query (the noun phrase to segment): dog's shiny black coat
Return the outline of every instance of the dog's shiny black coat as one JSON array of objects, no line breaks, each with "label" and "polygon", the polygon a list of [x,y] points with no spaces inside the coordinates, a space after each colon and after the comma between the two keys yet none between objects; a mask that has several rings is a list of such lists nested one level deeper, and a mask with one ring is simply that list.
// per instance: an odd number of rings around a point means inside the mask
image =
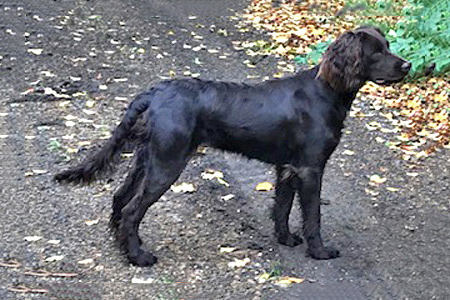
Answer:
[{"label": "dog's shiny black coat", "polygon": [[141,249],[138,234],[138,227],[146,211],[177,179],[198,146],[205,144],[221,149],[234,152],[275,165],[277,172],[276,196],[274,209],[275,231],[279,242],[293,247],[302,242],[301,238],[290,233],[288,225],[289,215],[295,193],[299,193],[303,216],[303,237],[307,240],[309,254],[316,259],[328,259],[337,257],[340,253],[335,249],[324,247],[320,233],[320,194],[323,171],[327,161],[339,142],[345,118],[358,91],[367,80],[383,84],[397,82],[404,78],[410,69],[410,63],[390,53],[387,41],[377,28],[363,27],[343,34],[328,48],[321,63],[312,69],[300,72],[293,77],[265,82],[255,86],[233,83],[196,80],[175,80],[163,82],[146,92],[139,95],[130,105],[122,121],[107,144],[95,155],[78,166],[54,176],[58,181],[79,183],[92,181],[103,172],[110,171],[124,148],[131,143],[135,148],[135,163],[125,182],[115,195],[111,223],[131,263],[141,266],[149,266],[156,262],[156,258],[149,252]]}]

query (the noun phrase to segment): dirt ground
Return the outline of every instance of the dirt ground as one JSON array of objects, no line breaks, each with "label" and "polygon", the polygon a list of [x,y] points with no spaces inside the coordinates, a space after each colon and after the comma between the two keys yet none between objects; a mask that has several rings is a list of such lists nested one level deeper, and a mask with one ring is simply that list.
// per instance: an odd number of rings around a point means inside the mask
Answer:
[{"label": "dirt ground", "polygon": [[[0,299],[61,299],[67,300],[124,299],[278,299],[450,299],[450,269],[449,168],[448,151],[440,151],[413,169],[375,138],[385,134],[367,130],[365,122],[384,122],[371,108],[369,99],[358,99],[354,106],[367,114],[365,119],[349,117],[343,140],[330,161],[324,179],[323,198],[331,203],[323,208],[323,233],[325,241],[341,249],[341,257],[331,261],[316,261],[305,256],[305,245],[289,248],[279,245],[274,238],[270,210],[273,192],[257,192],[254,187],[261,181],[274,182],[273,168],[257,161],[249,161],[239,156],[207,149],[191,161],[179,181],[195,184],[194,193],[178,194],[170,191],[147,213],[140,231],[144,244],[159,257],[158,264],[151,268],[134,268],[121,256],[107,227],[112,194],[124,178],[130,159],[126,160],[113,177],[88,187],[65,187],[52,182],[52,174],[75,163],[101,143],[119,120],[128,102],[140,91],[166,77],[198,75],[205,79],[257,82],[277,71],[278,60],[272,57],[249,57],[232,47],[232,41],[266,38],[263,34],[251,31],[244,33],[235,28],[238,19],[229,18],[249,4],[244,0],[210,1],[199,0],[71,1],[17,0],[0,2],[0,233]],[[275,284],[275,279],[263,282],[260,277],[265,273],[306,279],[286,287]],[[206,168],[221,171],[228,186],[200,178]],[[387,182],[377,187],[370,186],[368,178],[375,173],[387,178]],[[297,231],[301,228],[297,206],[291,226]],[[244,62],[247,58],[257,65],[249,69]],[[246,262],[244,266],[232,266],[231,262]],[[221,251],[224,247],[233,248],[232,252]]]}]

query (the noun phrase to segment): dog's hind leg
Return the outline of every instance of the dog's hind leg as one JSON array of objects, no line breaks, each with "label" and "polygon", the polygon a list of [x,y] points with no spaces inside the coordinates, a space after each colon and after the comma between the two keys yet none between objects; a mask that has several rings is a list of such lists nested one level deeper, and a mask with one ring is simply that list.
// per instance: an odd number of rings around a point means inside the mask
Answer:
[{"label": "dog's hind leg", "polygon": [[[194,149],[196,149],[196,143],[192,142],[193,132],[195,126],[195,122],[187,122],[183,114],[179,115],[172,114],[161,116],[162,119],[156,119],[152,128],[153,131],[152,138],[142,150],[143,163],[145,175],[134,196],[122,210],[122,218],[117,233],[121,245],[131,263],[140,266],[150,266],[156,262],[156,258],[150,252],[142,250],[140,246],[138,234],[139,225],[149,207],[157,201],[177,179],[185,167]],[[169,118],[175,116],[175,120]]]},{"label": "dog's hind leg", "polygon": [[273,215],[275,223],[275,232],[279,243],[289,246],[293,247],[298,245],[302,243],[302,239],[297,235],[290,233],[289,226],[289,216],[292,206],[293,201],[295,194],[295,190],[291,180],[296,180],[296,178],[283,178],[284,174],[285,168],[281,166],[277,166],[276,170],[277,172],[277,178],[275,202],[273,209]]},{"label": "dog's hind leg", "polygon": [[174,161],[164,161],[154,158],[151,166],[146,166],[145,177],[138,189],[138,191],[128,204],[122,210],[122,217],[117,234],[122,247],[126,253],[130,262],[135,265],[143,267],[153,265],[157,260],[155,256],[148,251],[141,250],[138,233],[139,225],[149,207],[157,201],[176,180],[179,176],[187,163],[187,159],[178,159]]},{"label": "dog's hind leg", "polygon": [[136,194],[141,182],[144,178],[145,174],[145,152],[143,149],[139,149],[136,153],[136,158],[131,169],[126,177],[125,181],[122,185],[117,191],[114,196],[112,208],[113,210],[110,221],[110,227],[115,233],[121,221],[122,215],[121,211]]}]

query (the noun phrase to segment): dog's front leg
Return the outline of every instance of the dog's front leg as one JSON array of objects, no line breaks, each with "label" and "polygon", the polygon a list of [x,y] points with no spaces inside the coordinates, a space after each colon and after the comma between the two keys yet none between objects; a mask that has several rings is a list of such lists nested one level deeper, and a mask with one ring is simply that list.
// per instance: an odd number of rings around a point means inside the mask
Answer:
[{"label": "dog's front leg", "polygon": [[289,229],[289,215],[291,211],[293,201],[295,194],[295,189],[292,182],[295,178],[296,174],[285,174],[290,171],[285,167],[281,166],[277,166],[277,178],[275,202],[273,209],[273,216],[275,224],[275,232],[279,243],[292,247],[296,246],[302,243],[301,237],[291,233]]},{"label": "dog's front leg", "polygon": [[332,248],[324,247],[320,232],[320,220],[321,216],[320,207],[320,201],[321,183],[323,172],[323,168],[311,167],[303,167],[299,169],[300,187],[299,192],[303,218],[303,234],[308,244],[308,254],[315,259],[331,259],[339,256],[339,251]]}]

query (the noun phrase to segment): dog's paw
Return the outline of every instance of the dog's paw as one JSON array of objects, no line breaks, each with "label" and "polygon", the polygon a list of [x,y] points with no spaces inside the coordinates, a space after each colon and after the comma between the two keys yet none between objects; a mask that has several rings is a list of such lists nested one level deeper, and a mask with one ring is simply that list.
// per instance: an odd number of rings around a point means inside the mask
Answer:
[{"label": "dog's paw", "polygon": [[339,257],[339,251],[333,248],[329,247],[324,247],[319,249],[315,248],[310,248],[307,250],[307,254],[313,258],[316,259],[320,260],[324,260],[333,259]]},{"label": "dog's paw", "polygon": [[294,234],[288,234],[286,235],[282,235],[278,236],[278,241],[279,243],[287,246],[294,247],[303,243],[303,239],[299,236]]},{"label": "dog's paw", "polygon": [[153,254],[148,251],[139,250],[138,254],[136,255],[128,255],[129,262],[134,265],[141,267],[149,267],[153,265],[157,262],[157,258]]}]

